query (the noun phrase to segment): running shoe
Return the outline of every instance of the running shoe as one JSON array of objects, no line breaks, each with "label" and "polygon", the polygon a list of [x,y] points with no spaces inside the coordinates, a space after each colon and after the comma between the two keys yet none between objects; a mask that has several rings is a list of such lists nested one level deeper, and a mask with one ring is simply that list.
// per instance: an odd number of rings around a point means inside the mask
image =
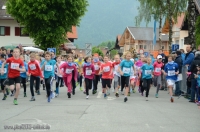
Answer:
[{"label": "running shoe", "polygon": [[155,97],[158,98],[158,93],[157,94],[156,92]]},{"label": "running shoe", "polygon": [[51,101],[51,97],[49,96],[47,100],[47,102],[50,102]]},{"label": "running shoe", "polygon": [[68,92],[67,94],[69,99],[70,97],[71,99],[71,93]]},{"label": "running shoe", "polygon": [[6,89],[6,94],[9,95],[10,93],[10,91],[7,87]]},{"label": "running shoe", "polygon": [[107,98],[107,96],[108,95],[104,94],[104,98]]},{"label": "running shoe", "polygon": [[82,92],[85,94],[86,94],[86,91]]},{"label": "running shoe", "polygon": [[31,101],[35,101],[35,98],[33,97],[29,100]]},{"label": "running shoe", "polygon": [[117,93],[114,95],[117,97],[119,97],[119,94]]},{"label": "running shoe", "polygon": [[170,100],[173,104],[174,100],[173,97],[172,96]]},{"label": "running shoe", "polygon": [[86,99],[89,99],[89,95],[88,96],[87,94]]},{"label": "running shoe", "polygon": [[6,100],[7,96],[8,95],[4,95],[3,99],[1,100]]},{"label": "running shoe", "polygon": [[27,97],[26,93],[24,93],[24,97]]},{"label": "running shoe", "polygon": [[128,96],[130,96],[130,92],[128,92]]},{"label": "running shoe", "polygon": [[38,95],[40,95],[40,91],[38,89],[37,94]]},{"label": "running shoe", "polygon": [[146,97],[146,101],[148,101],[148,97]]},{"label": "running shoe", "polygon": [[124,99],[124,102],[127,102],[128,100],[128,98],[126,96]]},{"label": "running shoe", "polygon": [[83,89],[84,88],[80,87],[80,91],[83,91]]},{"label": "running shoe", "polygon": [[58,97],[59,95],[60,94],[55,94],[55,97]]},{"label": "running shoe", "polygon": [[133,91],[131,92],[136,93],[136,90],[134,89],[131,90]]},{"label": "running shoe", "polygon": [[18,103],[16,99],[14,99],[13,103],[15,104],[13,105],[18,105]]},{"label": "running shoe", "polygon": [[73,88],[72,94],[75,95],[75,90]]}]

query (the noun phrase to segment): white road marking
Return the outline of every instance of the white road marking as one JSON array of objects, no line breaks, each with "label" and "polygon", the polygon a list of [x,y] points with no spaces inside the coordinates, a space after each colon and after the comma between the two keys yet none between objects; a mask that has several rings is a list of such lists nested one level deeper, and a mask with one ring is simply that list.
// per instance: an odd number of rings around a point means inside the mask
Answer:
[{"label": "white road marking", "polygon": [[111,97],[107,97],[107,100],[115,100],[117,98]]}]

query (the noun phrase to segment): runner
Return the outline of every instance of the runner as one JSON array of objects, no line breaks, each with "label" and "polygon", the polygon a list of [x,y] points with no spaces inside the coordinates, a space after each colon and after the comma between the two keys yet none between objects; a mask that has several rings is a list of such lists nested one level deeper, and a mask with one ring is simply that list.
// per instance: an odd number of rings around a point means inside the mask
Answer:
[{"label": "runner", "polygon": [[[4,74],[2,74],[0,75],[1,89],[3,93],[4,96],[2,100],[6,100],[7,96],[8,94],[9,96],[9,92],[7,95],[6,91],[8,91],[7,88],[8,86],[3,83],[6,81],[7,77],[8,69],[8,65],[7,64],[3,67],[4,69]],[[0,61],[1,59],[0,68],[2,68],[2,63],[6,61],[6,59],[5,61],[6,55],[5,54],[1,54],[1,58]]]},{"label": "runner", "polygon": [[98,83],[100,79],[99,70],[100,72],[101,62],[99,60],[98,54],[94,54],[93,59],[93,64],[95,69],[95,73],[93,81],[93,94],[96,94],[97,93]]},{"label": "runner", "polygon": [[[137,92],[135,90],[135,88],[137,80],[137,76],[136,72],[137,74],[136,69],[135,71],[136,73],[134,73],[133,69],[131,69],[130,78],[130,88],[129,86],[130,92],[128,94],[129,97],[132,90],[133,93]],[[134,59],[132,59],[131,60],[134,64]],[[135,64],[134,67],[135,68]]]},{"label": "runner", "polygon": [[111,86],[111,81],[110,77],[112,74],[112,72],[113,68],[111,63],[109,62],[107,61],[109,61],[109,57],[107,56],[104,57],[104,62],[101,66],[99,74],[102,74],[102,84],[104,96],[105,99],[107,96],[107,86],[110,90]]},{"label": "runner", "polygon": [[154,79],[153,77],[154,86],[158,88],[157,89],[156,92],[155,97],[158,98],[158,93],[161,88],[161,79],[162,69],[164,68],[164,64],[162,62],[162,56],[160,55],[157,56],[157,61],[155,61],[153,65],[154,67]]},{"label": "runner", "polygon": [[[18,105],[18,101],[17,100],[20,90],[20,72],[24,72],[26,71],[24,65],[23,61],[19,58],[20,54],[20,50],[16,48],[16,49],[13,50],[13,57],[9,58],[4,62],[3,62],[1,70],[1,73],[3,76],[4,72],[4,67],[7,62],[9,64],[8,68],[9,66],[8,74],[9,84],[11,91],[13,91],[15,87],[16,84],[16,92],[14,96],[14,102],[13,100],[14,105]],[[21,68],[18,67],[23,67]]]},{"label": "runner", "polygon": [[123,60],[120,64],[119,69],[121,76],[121,89],[122,91],[125,86],[125,95],[124,102],[128,101],[128,98],[127,98],[129,90],[129,87],[130,77],[132,67],[134,71],[135,71],[133,62],[129,60],[131,59],[131,54],[130,52],[126,52],[124,56],[125,56],[125,60]]},{"label": "runner", "polygon": [[115,57],[115,62],[113,64],[114,72],[113,70],[114,76],[114,82],[115,96],[118,97],[119,97],[119,93],[118,92],[121,85],[121,78],[119,70],[120,60],[120,56],[119,55],[115,55],[114,59]]},{"label": "runner", "polygon": [[[67,59],[68,62],[67,63],[63,63],[58,70],[60,71],[57,72],[60,72],[62,74],[63,78],[64,81],[66,86],[68,89],[67,94],[69,99],[70,97],[71,99],[72,87],[72,82],[71,84],[72,80],[72,74],[73,70],[75,74],[74,75],[74,80],[77,81],[77,71],[76,67],[73,63],[72,60],[74,59],[70,56],[68,56]],[[63,73],[61,70],[61,69],[63,69]]]},{"label": "runner", "polygon": [[34,92],[33,85],[34,87],[34,83],[35,81],[36,90],[39,96],[40,79],[40,78],[44,78],[43,77],[40,67],[39,63],[37,62],[35,58],[36,58],[36,54],[35,53],[31,53],[30,56],[30,62],[28,64],[28,74],[30,77],[30,89],[32,97],[30,100],[31,101],[35,101]]},{"label": "runner", "polygon": [[24,67],[25,65],[26,72],[20,72],[21,82],[23,86],[24,90],[24,97],[27,97],[26,90],[26,85],[27,79],[26,81],[27,77],[28,65],[26,61],[25,60],[23,55],[20,55],[20,59],[24,62]]},{"label": "runner", "polygon": [[179,74],[178,67],[177,63],[174,63],[173,59],[174,61],[174,59],[172,55],[169,55],[168,58],[168,63],[165,65],[163,73],[166,75],[167,84],[171,98],[170,101],[173,102],[174,102],[173,95],[173,90],[175,83],[176,79],[177,81],[178,72]]},{"label": "runner", "polygon": [[146,63],[142,65],[144,66],[141,67],[142,75],[141,74],[143,82],[141,92],[142,92],[142,96],[145,89],[146,91],[146,101],[148,101],[148,97],[151,84],[153,76],[153,65],[151,65],[151,58],[146,58],[148,59],[142,60]]},{"label": "runner", "polygon": [[42,67],[41,70],[44,71],[44,76],[46,88],[46,89],[48,100],[46,101],[50,102],[53,97],[54,99],[54,95],[52,87],[54,76],[54,67],[56,63],[56,61],[52,59],[51,58],[51,54],[50,52],[46,52],[45,55],[45,59],[42,63]]},{"label": "runner", "polygon": [[85,63],[83,67],[83,71],[85,80],[86,88],[86,99],[90,98],[89,97],[89,90],[93,89],[92,88],[92,81],[94,77],[95,72],[94,67],[93,63],[92,65],[91,62],[91,57],[86,57],[85,59]]}]

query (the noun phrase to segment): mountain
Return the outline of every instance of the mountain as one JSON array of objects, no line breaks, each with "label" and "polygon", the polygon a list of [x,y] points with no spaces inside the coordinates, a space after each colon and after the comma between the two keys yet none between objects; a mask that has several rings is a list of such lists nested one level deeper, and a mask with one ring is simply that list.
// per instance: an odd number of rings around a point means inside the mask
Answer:
[{"label": "mountain", "polygon": [[[88,0],[89,3],[88,10],[85,15],[82,19],[80,25],[77,30],[78,30],[78,38],[75,42],[75,44],[79,46],[80,48],[84,48],[85,47],[85,43],[92,43],[93,46],[96,46],[101,43],[107,41],[115,41],[116,37],[118,34],[122,34],[126,27],[129,26],[135,26],[135,18],[138,14],[137,6],[138,8],[139,4],[140,3],[136,0]],[[140,26],[144,27],[146,25],[143,21]],[[148,27],[149,26],[152,27],[154,23],[149,23]]]}]

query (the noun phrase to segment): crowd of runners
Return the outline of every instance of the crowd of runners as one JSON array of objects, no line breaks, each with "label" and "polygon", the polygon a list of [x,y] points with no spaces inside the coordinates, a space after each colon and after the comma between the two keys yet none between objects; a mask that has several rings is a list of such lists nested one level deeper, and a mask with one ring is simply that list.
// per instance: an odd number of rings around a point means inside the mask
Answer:
[{"label": "crowd of runners", "polygon": [[[149,92],[152,86],[156,87],[155,99],[159,97],[159,90],[167,90],[168,88],[170,102],[174,102],[174,96],[179,96],[183,93],[180,82],[185,82],[187,85],[187,90],[186,94],[190,100],[189,102],[193,102],[199,105],[200,101],[200,51],[192,52],[191,47],[188,45],[186,54],[179,50],[172,54],[165,56],[161,50],[156,58],[149,56],[144,56],[143,54],[135,55],[128,51],[124,53],[122,57],[116,54],[112,60],[109,56],[100,57],[97,53],[84,58],[81,54],[77,59],[70,55],[66,56],[58,55],[55,58],[55,54],[47,51],[43,55],[36,53],[31,53],[22,55],[19,48],[14,48],[12,55],[8,55],[1,51],[0,61],[1,83],[1,88],[3,95],[3,100],[6,100],[9,94],[15,98],[13,102],[16,106],[18,103],[17,99],[19,95],[20,89],[22,86],[24,89],[24,97],[27,97],[27,79],[30,83],[31,101],[36,101],[35,93],[39,95],[42,89],[46,91],[47,102],[51,102],[52,98],[59,98],[59,88],[65,84],[67,90],[66,94],[69,99],[75,94],[75,88],[80,86],[80,90],[86,95],[86,99],[89,99],[89,94],[96,94],[97,90],[102,91],[104,98],[110,97],[111,89],[114,87],[115,97],[124,96],[124,102],[128,102],[128,97],[132,93],[140,92],[141,96],[145,96],[147,102],[148,100]],[[187,71],[184,73],[182,67],[186,67]],[[187,74],[186,79],[182,74]],[[97,84],[101,82],[101,86]],[[54,85],[53,82],[57,82]],[[166,83],[166,86],[162,85]]]}]

